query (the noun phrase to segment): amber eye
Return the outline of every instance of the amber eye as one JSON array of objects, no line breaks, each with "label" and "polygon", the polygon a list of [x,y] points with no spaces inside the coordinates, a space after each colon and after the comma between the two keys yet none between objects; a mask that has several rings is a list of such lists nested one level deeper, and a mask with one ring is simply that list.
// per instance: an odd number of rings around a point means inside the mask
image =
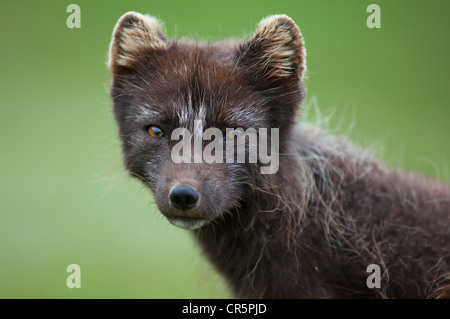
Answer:
[{"label": "amber eye", "polygon": [[163,133],[161,129],[155,126],[149,126],[148,131],[147,129],[148,134],[152,137],[156,137],[156,138],[164,136],[163,135]]},{"label": "amber eye", "polygon": [[243,129],[241,128],[238,128],[231,130],[227,132],[227,136],[232,139],[235,137],[239,136],[243,133]]}]

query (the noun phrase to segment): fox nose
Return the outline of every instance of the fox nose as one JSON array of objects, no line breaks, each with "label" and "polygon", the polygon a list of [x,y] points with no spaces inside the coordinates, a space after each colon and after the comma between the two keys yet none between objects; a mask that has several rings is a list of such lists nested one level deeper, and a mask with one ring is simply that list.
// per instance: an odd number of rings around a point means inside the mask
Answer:
[{"label": "fox nose", "polygon": [[186,210],[196,207],[199,199],[199,194],[195,189],[190,186],[186,185],[176,186],[170,193],[169,197],[171,205],[177,209]]}]

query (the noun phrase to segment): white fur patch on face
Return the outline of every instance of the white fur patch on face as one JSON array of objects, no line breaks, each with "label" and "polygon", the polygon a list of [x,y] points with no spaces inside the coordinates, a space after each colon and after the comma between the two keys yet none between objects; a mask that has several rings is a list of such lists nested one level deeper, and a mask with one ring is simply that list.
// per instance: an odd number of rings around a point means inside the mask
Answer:
[{"label": "white fur patch on face", "polygon": [[142,105],[136,105],[137,115],[141,118],[150,119],[154,118],[158,116],[159,112],[155,111],[149,104],[145,103]]},{"label": "white fur patch on face", "polygon": [[206,118],[206,111],[203,105],[201,105],[197,113],[196,119],[194,123],[194,131],[197,136],[202,136],[203,134],[203,129],[205,124]]},{"label": "white fur patch on face", "polygon": [[206,119],[206,109],[203,104],[198,105],[197,111],[194,111],[194,102],[192,98],[192,92],[189,90],[187,93],[187,103],[183,105],[176,106],[179,124],[180,127],[191,128],[193,129],[193,133],[200,137],[202,136],[205,123]]},{"label": "white fur patch on face", "polygon": [[186,229],[191,229],[191,230],[200,228],[208,223],[208,221],[203,219],[197,219],[181,217],[173,217],[175,218],[170,218],[168,219],[170,223],[178,227]]},{"label": "white fur patch on face", "polygon": [[167,40],[162,31],[162,25],[156,18],[149,15],[145,15],[135,12],[128,12],[119,19],[114,29],[112,40],[110,46],[108,64],[110,69],[116,64],[122,66],[129,67],[140,55],[145,50],[156,50],[165,49],[167,46]]}]

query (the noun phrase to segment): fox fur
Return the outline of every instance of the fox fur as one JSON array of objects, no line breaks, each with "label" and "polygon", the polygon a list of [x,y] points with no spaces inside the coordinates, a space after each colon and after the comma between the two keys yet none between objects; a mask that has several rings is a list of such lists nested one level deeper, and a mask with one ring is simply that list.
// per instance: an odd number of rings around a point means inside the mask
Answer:
[{"label": "fox fur", "polygon": [[[305,94],[303,79],[306,69],[306,56],[303,36],[294,21],[286,15],[275,15],[262,19],[252,37],[246,40],[234,39],[211,43],[187,39],[170,39],[165,35],[161,22],[151,16],[128,12],[120,18],[114,29],[109,54],[108,66],[112,76],[111,93],[123,151],[125,165],[131,175],[138,178],[149,187],[161,212],[170,220],[182,218],[178,225],[190,229],[205,255],[225,278],[235,297],[244,298],[450,298],[450,185],[388,167],[365,151],[342,138],[335,137],[296,122]],[[174,144],[169,133],[179,126],[193,131],[210,127],[225,128],[279,128],[279,169],[277,173],[264,175],[259,170],[260,163],[173,163],[169,153]],[[175,209],[168,199],[175,185],[189,185],[200,197],[197,207],[187,210]],[[377,264],[381,270],[379,288],[369,288],[366,281],[369,275],[367,266]],[[164,134],[157,138],[148,135],[147,130],[153,124]],[[195,127],[195,120],[201,120],[203,127]]]}]

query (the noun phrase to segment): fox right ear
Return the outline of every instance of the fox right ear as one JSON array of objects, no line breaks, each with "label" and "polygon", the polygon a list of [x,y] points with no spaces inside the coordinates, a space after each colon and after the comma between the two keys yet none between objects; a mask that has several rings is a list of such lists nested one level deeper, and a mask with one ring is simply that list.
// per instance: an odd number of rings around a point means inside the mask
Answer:
[{"label": "fox right ear", "polygon": [[256,75],[259,79],[272,80],[278,80],[282,79],[298,81],[302,81],[306,68],[306,54],[302,35],[298,27],[292,19],[285,15],[272,15],[260,21],[253,37],[243,44],[239,52],[239,62],[244,65],[245,69]]},{"label": "fox right ear", "polygon": [[132,67],[135,62],[144,56],[150,51],[163,50],[167,48],[168,40],[162,30],[161,23],[155,18],[151,16],[142,14],[135,12],[128,12],[119,19],[114,29],[112,39],[110,45],[108,64],[109,69],[113,74],[117,67]]}]

